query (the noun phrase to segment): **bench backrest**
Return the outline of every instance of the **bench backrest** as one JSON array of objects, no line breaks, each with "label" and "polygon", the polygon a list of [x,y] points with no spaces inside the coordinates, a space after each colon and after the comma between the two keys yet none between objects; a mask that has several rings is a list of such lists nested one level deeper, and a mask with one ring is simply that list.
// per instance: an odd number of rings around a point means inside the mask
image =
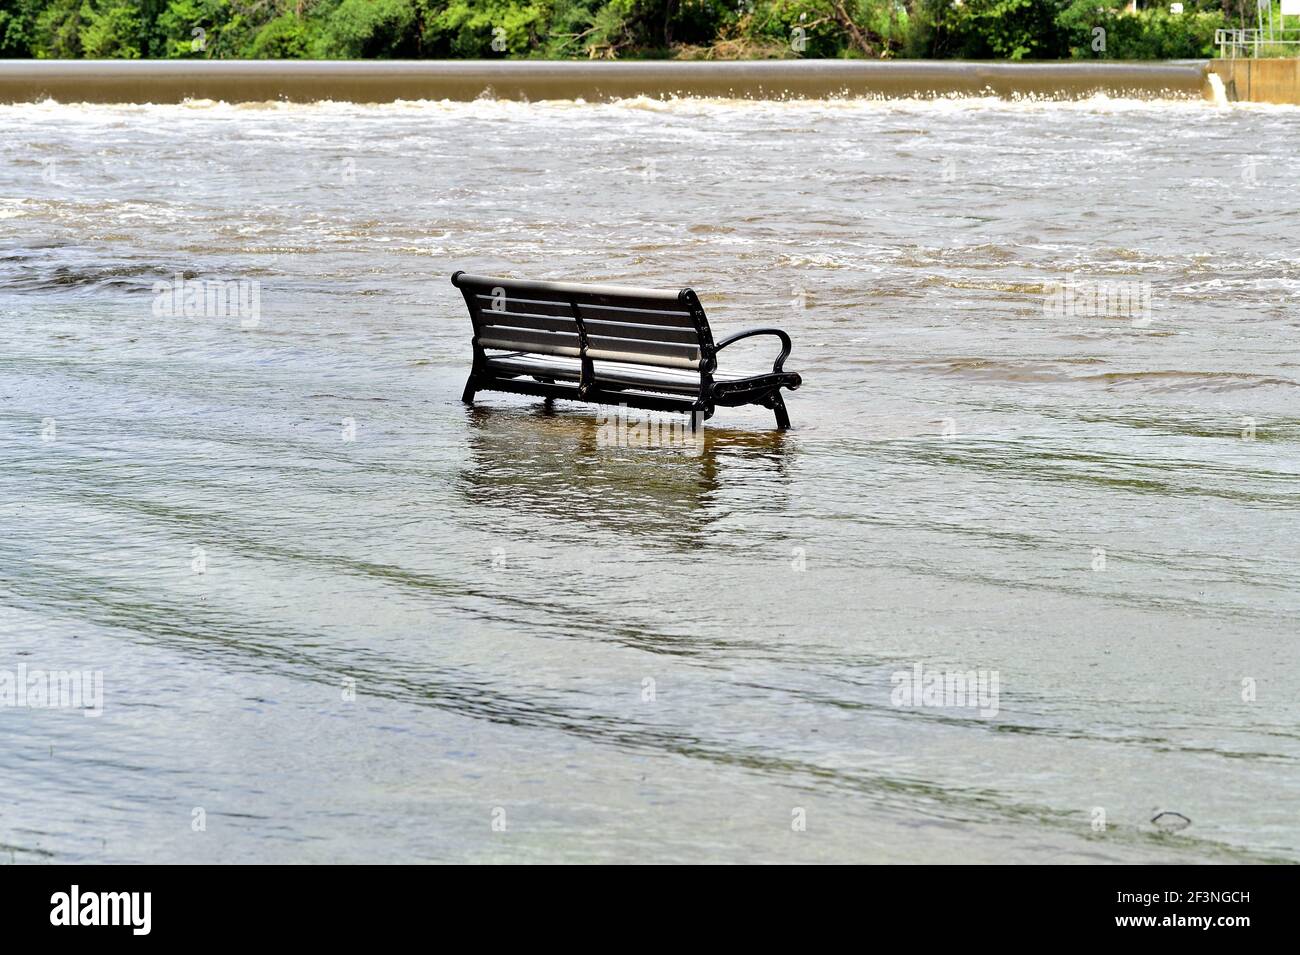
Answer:
[{"label": "bench backrest", "polygon": [[451,279],[464,295],[474,325],[476,345],[481,348],[629,363],[659,367],[708,371],[713,363],[713,343],[705,314],[694,292],[690,288],[668,291],[629,287],[529,281],[455,273]]}]

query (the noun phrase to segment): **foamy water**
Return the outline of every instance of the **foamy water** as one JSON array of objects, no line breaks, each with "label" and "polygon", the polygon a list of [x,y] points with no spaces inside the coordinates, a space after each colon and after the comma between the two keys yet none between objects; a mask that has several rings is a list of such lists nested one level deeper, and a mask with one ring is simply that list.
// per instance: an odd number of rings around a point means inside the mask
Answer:
[{"label": "foamy water", "polygon": [[[1298,449],[1295,108],[1095,99],[1076,103],[986,100],[773,102],[453,103],[0,107],[1,394],[0,669],[101,671],[103,716],[71,708],[0,706],[1,845],[13,861],[578,860],[1262,861],[1300,859]],[[696,288],[719,335],[754,324],[786,327],[805,386],[788,400],[795,430],[777,435],[763,409],[719,410],[699,451],[602,447],[592,409],[485,393],[472,411],[458,403],[469,360],[469,321],[448,277],[453,270]],[[258,283],[258,318],[168,314],[156,291],[176,278]],[[997,711],[900,701],[896,691],[916,669],[997,674]],[[723,356],[747,368],[771,359],[761,338]],[[1161,808],[1193,820],[1178,833],[1150,823]]]}]

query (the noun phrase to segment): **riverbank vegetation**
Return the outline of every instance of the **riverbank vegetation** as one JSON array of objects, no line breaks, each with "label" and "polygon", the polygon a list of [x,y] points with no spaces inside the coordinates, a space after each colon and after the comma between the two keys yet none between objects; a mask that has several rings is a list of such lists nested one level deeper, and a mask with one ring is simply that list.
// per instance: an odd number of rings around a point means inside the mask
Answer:
[{"label": "riverbank vegetation", "polygon": [[1130,12],[1124,0],[0,0],[0,56],[52,58],[631,58],[664,57],[707,59],[810,57],[1060,59],[1127,59],[1205,57],[1212,55],[1214,30],[1241,22],[1245,0],[1183,0],[1184,13],[1171,13],[1168,3]]}]

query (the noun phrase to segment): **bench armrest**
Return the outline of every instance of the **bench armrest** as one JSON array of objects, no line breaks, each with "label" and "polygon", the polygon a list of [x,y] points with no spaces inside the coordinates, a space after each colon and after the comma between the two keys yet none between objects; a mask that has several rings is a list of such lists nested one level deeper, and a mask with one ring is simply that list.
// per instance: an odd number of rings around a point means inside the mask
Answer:
[{"label": "bench armrest", "polygon": [[757,328],[746,330],[730,336],[716,343],[714,347],[715,354],[727,346],[737,341],[748,337],[762,335],[775,335],[782,341],[782,350],[774,362],[773,373],[781,373],[784,361],[789,355],[792,349],[792,342],[788,334],[782,330],[775,328]]}]

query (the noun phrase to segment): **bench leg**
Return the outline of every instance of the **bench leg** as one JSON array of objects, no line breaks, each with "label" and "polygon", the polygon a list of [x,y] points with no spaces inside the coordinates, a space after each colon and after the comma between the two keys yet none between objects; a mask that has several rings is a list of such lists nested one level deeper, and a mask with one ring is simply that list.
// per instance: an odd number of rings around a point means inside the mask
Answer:
[{"label": "bench leg", "polygon": [[779,391],[773,393],[771,406],[774,411],[777,425],[779,430],[785,430],[790,428],[790,421],[784,401]]},{"label": "bench leg", "polygon": [[462,402],[472,405],[476,390],[476,379],[475,374],[471,373],[466,383],[462,396]]}]

